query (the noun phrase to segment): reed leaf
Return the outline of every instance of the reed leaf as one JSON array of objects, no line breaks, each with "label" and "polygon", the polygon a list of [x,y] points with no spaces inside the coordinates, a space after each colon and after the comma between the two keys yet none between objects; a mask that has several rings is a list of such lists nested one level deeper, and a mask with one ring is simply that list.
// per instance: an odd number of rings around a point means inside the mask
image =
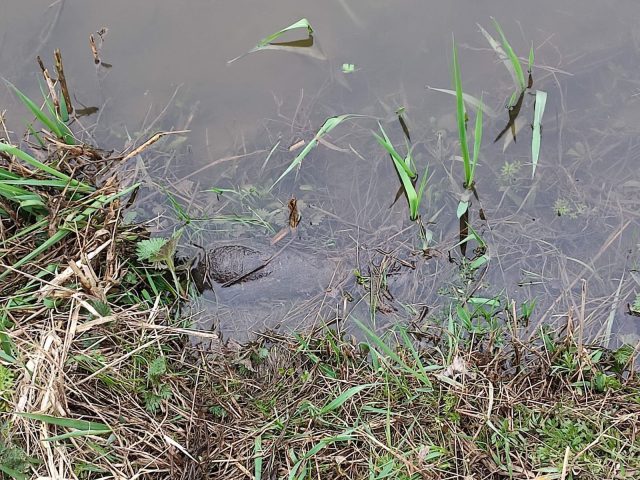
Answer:
[{"label": "reed leaf", "polygon": [[547,93],[543,91],[537,90],[535,100],[534,115],[532,137],[531,147],[532,151],[532,178],[534,177],[539,158],[541,142],[542,117],[546,106]]}]

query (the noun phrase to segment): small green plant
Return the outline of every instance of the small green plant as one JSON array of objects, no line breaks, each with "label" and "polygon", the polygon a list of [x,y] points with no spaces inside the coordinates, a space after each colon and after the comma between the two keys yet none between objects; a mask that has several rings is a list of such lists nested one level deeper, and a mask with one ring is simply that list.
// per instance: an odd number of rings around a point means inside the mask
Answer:
[{"label": "small green plant", "polygon": [[[457,49],[454,39],[453,44],[453,81],[456,94],[456,115],[460,146],[464,169],[464,181],[463,186],[465,190],[469,191],[474,189],[475,170],[477,163],[482,139],[483,121],[483,117],[482,102],[480,101],[476,114],[474,135],[473,156],[470,155],[467,139],[466,127],[468,118],[464,103],[461,75],[458,59]],[[459,203],[457,214],[459,219],[467,212],[470,201],[470,197],[468,193],[463,193]]]},{"label": "small green plant", "polygon": [[13,394],[14,388],[14,378],[15,380],[14,372],[10,369],[0,364],[0,412],[4,412],[8,411],[10,403],[10,398]]},{"label": "small green plant", "polygon": [[585,204],[573,201],[567,198],[561,197],[558,197],[554,203],[553,208],[554,213],[558,216],[565,216],[573,219],[577,218],[584,213],[587,208]]},{"label": "small green plant", "polygon": [[501,168],[500,173],[500,179],[503,184],[508,185],[515,183],[517,181],[518,175],[522,166],[522,162],[516,160],[512,162],[505,161]]},{"label": "small green plant", "polygon": [[174,259],[178,242],[181,237],[183,232],[183,227],[174,232],[172,236],[168,238],[154,238],[142,240],[137,243],[136,251],[138,260],[150,262],[155,269],[168,269],[173,277],[175,289],[179,296],[182,291],[178,277],[177,277]]},{"label": "small green plant", "polygon": [[313,149],[318,144],[319,140],[347,119],[355,117],[362,117],[362,115],[352,114],[344,114],[341,115],[330,117],[326,120],[310,142],[305,147],[294,159],[285,170],[278,178],[269,189],[269,191],[273,189],[277,183],[278,183],[289,173],[295,168],[300,166],[302,162]]},{"label": "small green plant", "polygon": [[145,407],[151,414],[156,414],[160,408],[163,402],[172,397],[172,392],[169,385],[163,381],[167,371],[166,358],[160,354],[150,362],[148,366],[147,377],[147,383],[146,388],[141,392],[145,403]]},{"label": "small green plant", "polygon": [[0,472],[8,476],[8,478],[13,478],[17,480],[25,480],[28,478],[26,474],[30,465],[33,461],[21,448],[11,445],[11,443],[5,443],[0,433]]},{"label": "small green plant", "polygon": [[417,220],[419,215],[419,207],[426,187],[428,175],[428,166],[426,167],[419,185],[417,191],[415,187],[417,182],[418,176],[412,161],[411,148],[407,148],[407,154],[404,158],[398,153],[380,123],[379,126],[382,136],[372,133],[378,142],[389,154],[394,164],[397,173],[401,181],[403,189],[405,193],[409,207],[411,220]]}]

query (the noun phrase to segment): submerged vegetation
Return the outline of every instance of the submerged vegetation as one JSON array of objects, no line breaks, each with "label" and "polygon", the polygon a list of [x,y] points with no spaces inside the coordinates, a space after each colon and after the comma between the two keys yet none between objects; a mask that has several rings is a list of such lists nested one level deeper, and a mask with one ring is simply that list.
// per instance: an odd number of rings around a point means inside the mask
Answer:
[{"label": "submerged vegetation", "polygon": [[[28,126],[29,135],[18,146],[11,143],[6,127],[0,147],[0,263],[0,478],[67,478],[370,479],[468,478],[563,479],[639,478],[640,472],[640,378],[634,367],[638,349],[625,345],[612,351],[586,336],[583,314],[553,326],[534,324],[536,299],[518,303],[504,294],[484,298],[478,290],[490,258],[488,241],[469,219],[483,132],[484,102],[464,93],[456,43],[452,46],[456,123],[464,177],[456,214],[460,221],[460,241],[448,250],[460,247],[459,277],[441,287],[446,304],[434,315],[412,311],[412,321],[399,325],[376,323],[391,271],[383,262],[365,275],[356,270],[354,282],[370,295],[372,322],[363,322],[354,316],[323,318],[306,331],[261,331],[245,345],[222,340],[216,332],[197,329],[182,309],[192,290],[187,268],[176,259],[177,247],[194,222],[176,198],[168,197],[180,224],[163,238],[123,219],[140,185],[118,175],[117,164],[129,160],[167,133],[157,134],[128,153],[106,154],[73,131],[73,117],[60,75],[49,86],[41,108],[13,85],[9,86],[44,129]],[[411,223],[425,237],[422,202],[430,187],[428,167],[418,167],[402,108],[395,113],[405,137],[406,154],[400,154],[380,122],[373,136],[391,159],[400,184],[397,196],[406,195]],[[243,226],[254,223],[273,235],[269,212],[259,212],[249,200],[254,195],[269,195],[333,129],[347,120],[370,117],[346,114],[329,117],[276,179],[259,188],[209,188],[208,192],[245,206],[252,215],[232,219]],[[510,98],[508,130],[513,131],[525,91],[530,89],[517,57],[496,21],[501,43],[482,30],[513,76],[517,90]],[[531,164],[535,174],[546,93],[535,92]],[[287,32],[301,28],[314,35],[305,18],[259,42],[251,52],[292,47],[274,42]],[[505,162],[498,173],[505,185],[516,181],[521,162]],[[293,197],[284,231],[295,233],[300,217]],[[580,207],[560,198],[553,207],[558,215],[573,215]],[[467,139],[468,103],[475,107],[472,151]],[[468,260],[463,246],[475,243],[474,256]],[[425,258],[434,253],[425,247],[411,253]],[[628,308],[640,315],[638,297]],[[347,291],[336,301],[350,302]]]}]

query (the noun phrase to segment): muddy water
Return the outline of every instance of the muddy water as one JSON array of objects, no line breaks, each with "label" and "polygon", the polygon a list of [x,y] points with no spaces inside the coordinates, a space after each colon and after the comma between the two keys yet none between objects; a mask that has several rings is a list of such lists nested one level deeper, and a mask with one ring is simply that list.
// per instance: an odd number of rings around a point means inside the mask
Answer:
[{"label": "muddy water", "polygon": [[[101,144],[115,148],[162,130],[190,130],[189,134],[173,137],[137,159],[134,172],[149,186],[136,209],[140,218],[155,217],[159,233],[171,230],[177,216],[156,185],[170,191],[195,219],[190,241],[205,246],[236,242],[250,246],[263,245],[287,224],[287,200],[298,197],[303,217],[292,246],[313,253],[321,264],[330,258],[331,275],[321,276],[325,285],[312,295],[276,287],[243,285],[237,296],[216,289],[198,300],[200,325],[240,338],[259,328],[369,317],[382,327],[396,322],[434,322],[453,296],[466,295],[511,298],[518,304],[536,298],[535,321],[563,321],[570,310],[595,333],[613,331],[618,341],[638,339],[639,319],[626,313],[640,288],[635,271],[638,259],[640,80],[640,13],[634,1],[485,2],[481,5],[434,1],[347,0],[258,2],[170,1],[5,1],[0,5],[0,73],[31,95],[38,94],[36,53],[48,60],[54,47],[62,50],[73,91],[81,104],[101,107],[98,115],[82,119],[82,124]],[[462,180],[452,97],[424,87],[450,88],[451,34],[458,42],[465,91],[483,98],[500,116],[487,119],[477,181],[479,199],[472,207],[472,226],[486,239],[491,257],[488,267],[472,277],[462,274],[455,212]],[[532,43],[535,49],[534,87],[548,92],[541,157],[535,176],[531,178],[530,128],[521,129],[516,144],[491,143],[508,119],[503,107],[512,91],[511,79],[478,31],[477,22],[492,33],[491,16],[498,18],[517,53],[525,58]],[[428,164],[431,177],[423,208],[423,218],[432,238],[427,254],[402,199],[390,207],[399,184],[391,162],[370,134],[379,120],[397,145],[403,146],[403,134],[393,112],[404,106],[419,170]],[[314,28],[314,54],[268,51],[254,53],[227,65],[227,61],[249,50],[261,39],[305,16]],[[269,189],[300,150],[291,147],[303,140],[308,142],[327,117],[348,113],[365,115],[340,124],[304,161],[300,169]],[[95,66],[87,42],[89,34],[107,26],[100,57],[113,67]],[[0,102],[9,112],[8,125],[20,132],[23,119],[7,90],[0,91]],[[319,270],[300,261],[292,270],[292,280]],[[532,99],[526,97],[524,114],[530,123]],[[354,64],[355,72],[342,73],[344,63]],[[487,221],[478,218],[481,206]]]}]

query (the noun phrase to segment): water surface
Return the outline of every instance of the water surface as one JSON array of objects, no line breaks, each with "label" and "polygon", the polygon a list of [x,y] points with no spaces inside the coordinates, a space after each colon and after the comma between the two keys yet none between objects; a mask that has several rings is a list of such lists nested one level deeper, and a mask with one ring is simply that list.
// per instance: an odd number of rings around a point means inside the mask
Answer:
[{"label": "water surface", "polygon": [[[269,240],[286,222],[288,200],[295,195],[303,209],[295,245],[331,260],[334,273],[314,297],[275,298],[270,309],[248,283],[241,301],[212,293],[200,299],[201,326],[218,328],[227,335],[242,337],[249,331],[284,324],[295,325],[369,317],[382,327],[393,323],[437,321],[453,295],[511,298],[518,304],[536,298],[535,321],[565,321],[568,314],[586,324],[594,334],[611,329],[619,340],[637,340],[639,322],[626,309],[640,288],[636,280],[640,180],[637,176],[640,86],[638,10],[634,2],[563,1],[466,3],[433,1],[345,1],[218,2],[201,0],[138,2],[7,0],[0,7],[0,73],[32,96],[38,95],[36,54],[49,63],[54,47],[62,50],[69,81],[79,103],[100,108],[99,114],[82,119],[82,126],[103,146],[114,148],[137,142],[160,130],[191,130],[188,134],[167,139],[137,159],[132,171],[148,185],[137,208],[140,218],[155,218],[159,233],[171,232],[176,217],[163,192],[169,190],[193,217],[208,219],[193,222],[189,240],[207,247],[225,240],[254,246]],[[472,225],[487,241],[491,258],[487,269],[470,279],[461,275],[456,208],[462,177],[452,97],[430,90],[426,86],[450,88],[450,58],[452,33],[458,42],[465,91],[482,98],[501,116],[487,119],[477,184],[481,204],[475,201]],[[510,77],[479,32],[477,22],[493,33],[491,17],[498,18],[517,53],[526,58],[531,44],[535,49],[534,87],[548,92],[541,157],[535,177],[531,180],[530,133],[525,126],[515,144],[491,143],[506,121],[505,104],[513,89]],[[409,223],[403,198],[390,208],[399,183],[390,160],[371,135],[379,120],[400,149],[404,135],[393,112],[405,108],[419,170],[429,164],[430,178],[422,215],[433,237],[426,256],[415,224]],[[249,50],[262,38],[305,16],[315,29],[314,42],[325,59],[287,52],[265,51],[249,55],[227,65],[227,61]],[[366,115],[339,125],[296,171],[268,190],[300,150],[288,150],[300,140],[309,141],[327,117],[347,113]],[[20,132],[25,115],[5,88],[0,95],[10,128]],[[112,68],[95,67],[87,37],[104,27],[108,29],[100,55]],[[238,191],[221,195],[206,191],[214,187]],[[342,73],[343,63],[355,64],[354,73]],[[525,98],[526,114],[531,118],[532,98]],[[477,218],[480,205],[488,220]]]}]

